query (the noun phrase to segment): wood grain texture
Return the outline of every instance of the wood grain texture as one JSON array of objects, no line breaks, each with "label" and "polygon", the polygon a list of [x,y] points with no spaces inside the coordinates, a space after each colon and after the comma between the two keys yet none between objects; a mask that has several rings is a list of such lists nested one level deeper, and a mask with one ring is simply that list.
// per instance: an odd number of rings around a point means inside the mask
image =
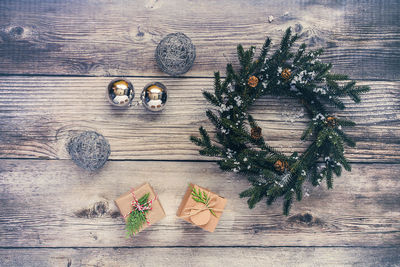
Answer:
[{"label": "wood grain texture", "polygon": [[[295,0],[285,1],[265,1],[120,0],[1,0],[0,8],[0,266],[205,266],[400,266],[400,193],[400,90],[400,6],[396,0],[322,1]],[[362,80],[373,88],[360,105],[348,103],[349,109],[336,114],[356,120],[358,127],[347,131],[358,142],[357,149],[347,149],[346,154],[353,163],[353,171],[334,181],[334,190],[328,191],[325,186],[314,188],[307,186],[304,201],[295,203],[289,218],[282,215],[282,203],[278,202],[267,208],[260,202],[254,210],[248,210],[245,200],[238,198],[238,193],[248,187],[248,182],[238,176],[220,171],[214,162],[191,162],[210,158],[199,157],[197,148],[187,140],[201,124],[212,130],[204,114],[207,105],[200,92],[212,88],[212,71],[224,71],[226,63],[237,65],[235,50],[238,43],[261,46],[267,34],[276,44],[290,25],[311,48],[326,47],[322,60],[334,63],[334,70]],[[263,128],[263,134],[270,144],[286,153],[303,150],[307,145],[298,141],[307,120],[301,106],[291,99],[267,98],[259,99],[252,112]],[[131,187],[149,181],[158,193],[168,217],[131,239],[126,239],[123,221],[112,201]],[[105,98],[105,86],[115,75],[131,77],[138,96],[145,83],[159,79],[171,90],[167,108],[162,114],[152,114],[140,109],[121,110],[110,107]],[[198,183],[228,198],[228,206],[215,233],[207,233],[175,217],[176,210],[189,182]],[[197,47],[197,59],[192,69],[180,79],[167,77],[157,68],[154,57],[155,46],[166,34],[179,31],[186,33]],[[69,160],[64,146],[70,137],[82,130],[96,130],[108,138],[112,149],[111,160],[98,172],[84,172]],[[270,14],[275,19],[268,24]]]},{"label": "wood grain texture", "polygon": [[[169,97],[166,110],[159,114],[147,112],[141,107],[126,109],[113,108],[106,100],[105,89],[111,78],[69,77],[21,77],[11,76],[0,79],[0,158],[36,158],[69,159],[65,146],[70,137],[83,130],[94,130],[103,134],[110,141],[112,152],[110,158],[115,159],[197,160],[210,158],[199,156],[197,147],[189,141],[189,135],[198,135],[198,128],[203,124],[209,131],[214,130],[204,114],[208,104],[202,96],[202,90],[213,88],[213,80],[206,78],[168,79],[159,78],[169,89]],[[400,162],[400,100],[399,82],[368,81],[360,84],[369,84],[372,88],[371,92],[364,96],[361,104],[354,104],[347,100],[348,110],[341,112],[336,110],[334,114],[355,120],[359,126],[345,130],[359,143],[355,149],[346,149],[346,154],[352,162]],[[287,153],[304,150],[308,144],[300,141],[301,134],[309,120],[300,104],[293,99],[266,97],[258,101],[250,112],[261,125],[265,139],[273,146]],[[132,78],[138,96],[145,84],[153,80],[152,78]]]},{"label": "wood grain texture", "polygon": [[[0,247],[116,247],[179,246],[378,246],[398,246],[400,242],[400,215],[398,204],[400,200],[399,165],[389,164],[355,164],[351,173],[346,173],[334,182],[334,190],[328,191],[325,186],[314,188],[308,185],[305,191],[305,198],[301,203],[295,202],[289,218],[282,215],[282,205],[280,201],[267,208],[264,202],[259,203],[255,209],[249,211],[246,201],[238,197],[238,193],[250,186],[243,178],[219,170],[214,162],[195,162],[115,161],[107,163],[99,173],[86,173],[70,161],[58,160],[0,160],[1,177],[0,182]],[[125,239],[124,222],[117,211],[113,200],[133,187],[147,181],[150,183],[158,195],[167,215],[165,219],[143,231],[133,239]],[[226,208],[214,233],[208,233],[176,217],[175,213],[190,181],[205,187],[228,199]]]},{"label": "wood grain texture", "polygon": [[232,266],[256,266],[287,267],[294,266],[298,267],[311,266],[315,267],[324,266],[339,266],[388,267],[399,266],[400,258],[400,248],[389,248],[301,248],[295,247],[275,248],[162,248],[75,248],[53,249],[0,249],[0,266],[27,266],[32,267],[65,266],[69,267],[80,266],[116,267],[123,266],[173,266],[177,267]]},{"label": "wood grain texture", "polygon": [[[302,36],[302,40],[312,47],[327,47],[323,59],[333,62],[337,71],[350,74],[357,79],[383,79],[398,80],[400,76],[400,24],[399,17],[400,7],[396,0],[381,1],[377,0],[347,1],[305,1],[301,0],[283,1],[247,1],[225,0],[200,1],[180,0],[93,1],[89,0],[57,1],[52,0],[30,1],[18,1],[6,0],[0,2],[0,73],[7,74],[110,75],[164,75],[157,68],[154,57],[155,46],[166,34],[179,31],[184,32],[192,39],[197,48],[197,57],[194,67],[186,76],[211,76],[213,70],[223,70],[227,62],[236,62],[235,52],[237,43],[242,43],[246,46],[255,45],[261,46],[266,35],[271,36],[277,44],[285,29],[291,26]],[[270,15],[274,16],[272,23],[267,23]]]}]

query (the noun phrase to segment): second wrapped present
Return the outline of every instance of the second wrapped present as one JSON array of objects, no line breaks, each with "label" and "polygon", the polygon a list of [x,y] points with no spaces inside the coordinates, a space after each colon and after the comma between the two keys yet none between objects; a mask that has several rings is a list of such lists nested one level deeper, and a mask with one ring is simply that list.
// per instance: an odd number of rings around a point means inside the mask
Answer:
[{"label": "second wrapped present", "polygon": [[199,187],[198,185],[190,184],[186,192],[179,208],[178,207],[177,216],[207,231],[212,232],[214,231],[218,223],[223,211],[227,201],[225,198],[221,197],[216,194],[205,188]]}]

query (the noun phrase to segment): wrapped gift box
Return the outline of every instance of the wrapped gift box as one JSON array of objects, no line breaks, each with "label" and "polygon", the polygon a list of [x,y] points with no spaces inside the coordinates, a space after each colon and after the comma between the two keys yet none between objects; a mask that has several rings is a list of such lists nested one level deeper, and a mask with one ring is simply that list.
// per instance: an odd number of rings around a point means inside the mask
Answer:
[{"label": "wrapped gift box", "polygon": [[[166,216],[163,208],[159,200],[150,184],[146,183],[136,188],[131,191],[125,193],[116,199],[115,203],[126,222],[127,222],[129,214],[130,214],[133,208],[132,202],[134,201],[134,196],[138,200],[146,194],[149,193],[148,201],[153,200],[150,206],[151,208],[145,215],[150,225],[154,224],[162,219]],[[143,230],[149,226],[146,221],[142,226],[139,232]]]},{"label": "wrapped gift box", "polygon": [[[207,231],[212,232],[214,231],[219,221],[226,204],[227,200],[224,198],[210,191],[209,189],[203,188],[197,185],[190,184],[177,211],[177,216]],[[203,197],[208,198],[208,205],[195,200],[196,196],[193,196],[193,188],[195,192],[195,195],[199,193]]]}]

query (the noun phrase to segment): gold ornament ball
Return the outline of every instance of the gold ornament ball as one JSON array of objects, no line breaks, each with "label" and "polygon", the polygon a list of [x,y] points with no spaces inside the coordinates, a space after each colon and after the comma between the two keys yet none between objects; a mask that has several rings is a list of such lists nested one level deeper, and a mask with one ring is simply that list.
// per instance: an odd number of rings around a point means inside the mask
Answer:
[{"label": "gold ornament ball", "polygon": [[166,105],[168,95],[167,94],[167,90],[166,86],[159,82],[153,82],[155,83],[150,83],[145,86],[142,92],[141,97],[142,102],[145,108],[149,110],[150,111],[155,112],[160,111],[164,109]]},{"label": "gold ornament ball", "polygon": [[282,78],[286,79],[287,80],[291,77],[291,73],[290,69],[287,68],[283,70],[281,74]]},{"label": "gold ornament ball", "polygon": [[117,78],[117,79],[112,80],[109,84],[107,88],[107,93],[108,99],[111,104],[115,106],[121,107],[125,107],[129,105],[133,99],[134,97],[134,88],[132,84],[132,83],[125,79],[121,78]]}]

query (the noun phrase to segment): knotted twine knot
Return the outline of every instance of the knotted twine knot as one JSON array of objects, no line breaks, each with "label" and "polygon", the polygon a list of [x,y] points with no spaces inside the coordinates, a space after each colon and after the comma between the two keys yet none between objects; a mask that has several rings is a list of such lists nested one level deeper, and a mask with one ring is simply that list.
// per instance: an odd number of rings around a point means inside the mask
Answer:
[{"label": "knotted twine knot", "polygon": [[152,210],[152,205],[155,200],[156,202],[157,196],[156,196],[151,200],[150,200],[143,204],[140,204],[135,195],[133,189],[131,189],[130,193],[132,194],[133,200],[131,203],[132,207],[132,210],[127,214],[123,216],[124,218],[128,217],[131,213],[137,210],[137,211],[142,212],[145,218],[147,225],[150,225],[150,222],[149,222],[145,213],[146,210]]},{"label": "knotted twine knot", "polygon": [[224,210],[222,209],[214,208],[218,201],[217,200],[217,196],[211,193],[210,192],[211,198],[210,196],[210,201],[206,204],[202,203],[200,203],[204,205],[199,206],[195,206],[186,208],[183,210],[187,211],[186,215],[181,216],[184,218],[188,218],[196,215],[202,212],[202,211],[209,210],[212,215],[218,218],[215,213],[216,212],[221,212]]}]

